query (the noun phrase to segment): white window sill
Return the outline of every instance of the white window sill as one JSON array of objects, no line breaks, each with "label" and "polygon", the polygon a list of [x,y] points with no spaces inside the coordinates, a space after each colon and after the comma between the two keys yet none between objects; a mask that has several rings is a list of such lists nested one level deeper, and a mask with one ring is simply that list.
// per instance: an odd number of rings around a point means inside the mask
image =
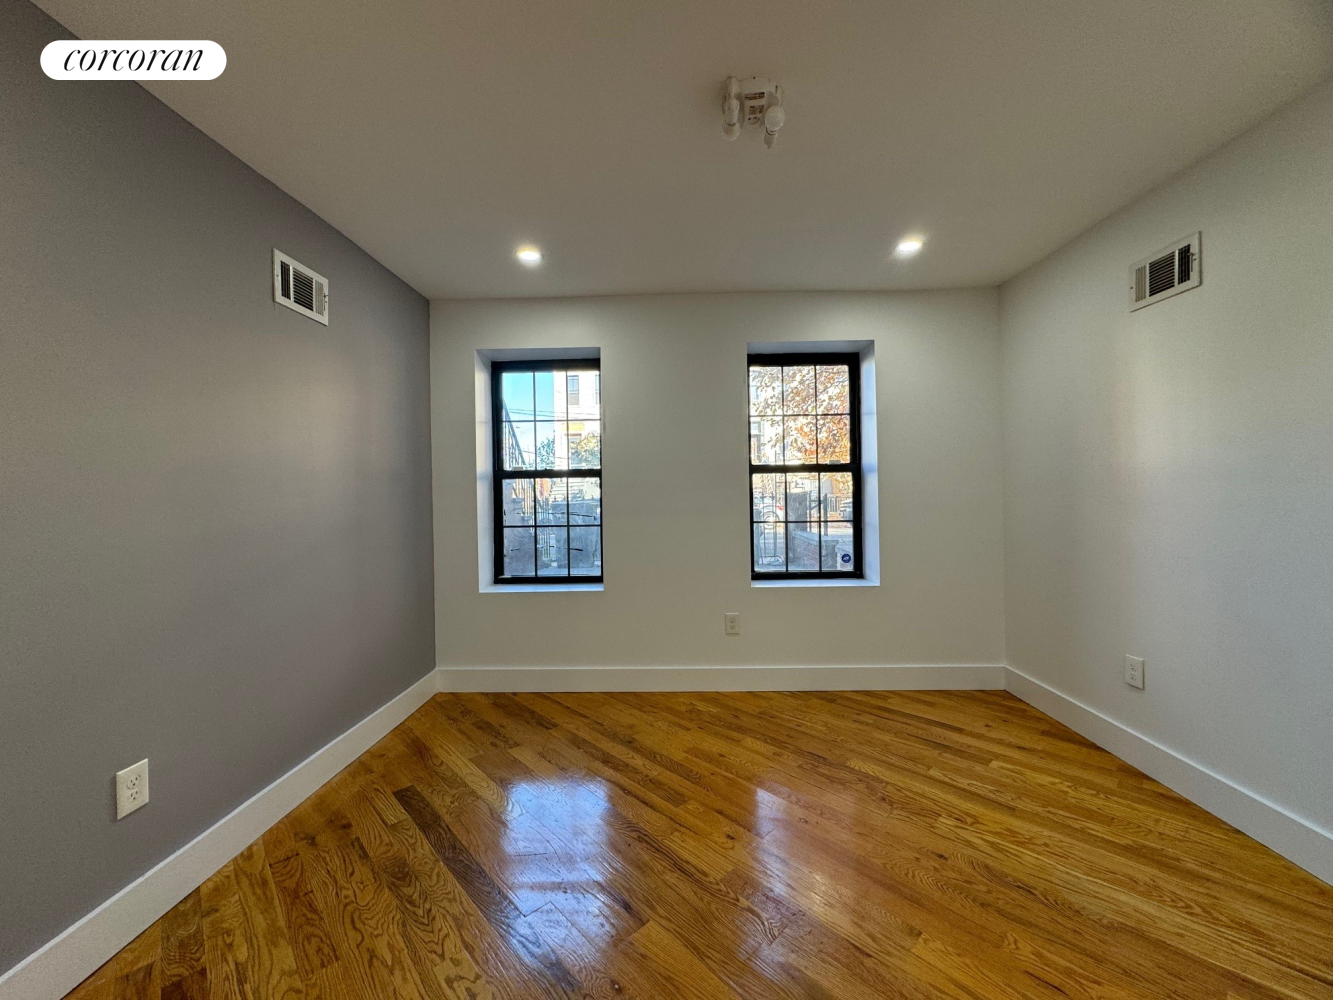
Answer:
[{"label": "white window sill", "polygon": [[798,579],[794,580],[782,579],[767,580],[759,579],[751,579],[752,588],[820,588],[843,587],[876,587],[880,585],[878,580],[870,580],[862,578],[842,579],[834,579],[825,580],[811,579]]},{"label": "white window sill", "polygon": [[603,583],[570,583],[566,584],[523,584],[503,585],[490,584],[480,586],[480,593],[526,593],[601,592],[605,589]]}]

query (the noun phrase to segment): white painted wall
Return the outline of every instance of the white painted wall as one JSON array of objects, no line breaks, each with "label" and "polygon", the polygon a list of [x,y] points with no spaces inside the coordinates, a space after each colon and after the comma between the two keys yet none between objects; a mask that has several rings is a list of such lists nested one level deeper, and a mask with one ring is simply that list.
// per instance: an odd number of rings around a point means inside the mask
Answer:
[{"label": "white painted wall", "polygon": [[[610,666],[934,664],[1002,663],[1004,648],[997,293],[992,289],[924,293],[688,295],[432,303],[431,369],[438,659],[452,666]],[[872,339],[877,373],[881,585],[877,587],[758,589],[749,585],[746,356],[747,342]],[[605,591],[596,593],[479,593],[474,385],[477,350],[594,347],[600,349],[604,414]],[[742,613],[742,636],[727,639],[721,627],[725,610]]]},{"label": "white painted wall", "polygon": [[[1005,285],[1002,294],[1007,636],[1009,664],[1308,822],[1333,831],[1333,85],[1325,85]],[[1203,232],[1203,286],[1132,314],[1127,309],[1127,266],[1138,257],[1193,229]],[[1128,651],[1147,658],[1147,690],[1131,690],[1121,680],[1122,656]]]}]

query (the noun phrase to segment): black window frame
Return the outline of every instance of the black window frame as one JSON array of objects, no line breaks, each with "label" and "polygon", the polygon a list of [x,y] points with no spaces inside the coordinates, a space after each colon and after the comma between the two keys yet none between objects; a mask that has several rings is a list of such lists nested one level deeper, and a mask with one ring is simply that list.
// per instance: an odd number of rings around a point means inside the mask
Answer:
[{"label": "black window frame", "polygon": [[[563,586],[604,583],[604,571],[595,575],[570,573],[568,565],[566,575],[537,575],[534,564],[534,576],[504,576],[504,542],[503,497],[506,480],[594,478],[599,480],[600,514],[597,526],[599,533],[599,550],[604,542],[605,518],[603,472],[599,447],[599,466],[594,469],[554,469],[536,468],[534,454],[534,468],[525,470],[505,470],[502,449],[504,417],[501,388],[503,374],[507,372],[600,372],[600,358],[493,361],[491,365],[491,419],[493,531],[493,583],[498,586]],[[605,430],[599,402],[599,425]],[[534,509],[534,531],[537,526]]]},{"label": "black window frame", "polygon": [[[749,469],[747,481],[747,502],[750,543],[750,573],[752,581],[806,580],[811,581],[841,581],[865,579],[863,518],[864,514],[861,448],[861,356],[854,352],[776,352],[747,355],[745,371],[746,426],[761,418],[750,413],[750,368],[755,367],[793,367],[807,365],[847,365],[849,384],[849,462],[845,464],[821,463],[801,463],[755,464],[751,433],[747,433],[747,453]],[[852,521],[854,569],[850,571],[824,570],[821,544],[820,570],[780,571],[759,571],[755,569],[755,528],[754,475],[817,473],[851,473],[852,481],[853,515]],[[789,551],[786,530],[784,526],[784,559]]]}]

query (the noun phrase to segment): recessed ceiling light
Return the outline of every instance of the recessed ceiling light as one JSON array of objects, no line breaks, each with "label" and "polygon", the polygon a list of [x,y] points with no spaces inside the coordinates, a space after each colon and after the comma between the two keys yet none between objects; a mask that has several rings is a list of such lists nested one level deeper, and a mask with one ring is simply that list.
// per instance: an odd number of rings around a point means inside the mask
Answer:
[{"label": "recessed ceiling light", "polygon": [[922,249],[924,240],[922,237],[913,236],[902,239],[897,246],[895,250],[896,255],[902,257],[909,257],[915,255]]},{"label": "recessed ceiling light", "polygon": [[541,263],[543,258],[543,254],[538,248],[529,245],[520,247],[516,250],[515,255],[519,261],[528,266],[535,266]]}]

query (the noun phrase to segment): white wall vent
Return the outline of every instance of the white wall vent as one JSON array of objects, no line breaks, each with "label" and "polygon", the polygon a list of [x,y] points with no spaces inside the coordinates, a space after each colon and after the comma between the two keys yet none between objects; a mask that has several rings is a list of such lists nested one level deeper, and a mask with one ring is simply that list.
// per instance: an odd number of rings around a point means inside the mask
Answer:
[{"label": "white wall vent", "polygon": [[273,253],[273,300],[327,326],[328,322],[328,280],[274,248]]},{"label": "white wall vent", "polygon": [[1175,241],[1132,265],[1129,271],[1130,310],[1134,311],[1163,299],[1198,286],[1201,282],[1200,233],[1196,232]]}]

